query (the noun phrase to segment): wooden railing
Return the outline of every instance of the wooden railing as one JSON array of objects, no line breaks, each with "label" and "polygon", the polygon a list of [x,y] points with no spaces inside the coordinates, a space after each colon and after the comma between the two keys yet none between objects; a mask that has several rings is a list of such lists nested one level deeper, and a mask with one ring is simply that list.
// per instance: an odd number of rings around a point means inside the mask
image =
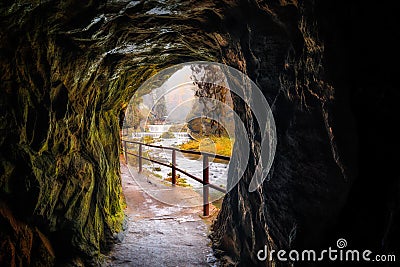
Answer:
[{"label": "wooden railing", "polygon": [[[209,213],[209,188],[212,188],[216,190],[221,192],[226,193],[226,190],[220,187],[209,182],[209,157],[213,158],[226,161],[230,161],[230,157],[219,155],[210,154],[210,153],[178,149],[179,148],[168,147],[153,145],[135,141],[122,140],[123,144],[123,150],[126,162],[128,163],[128,155],[134,156],[138,158],[138,165],[139,173],[141,173],[143,165],[143,160],[145,160],[168,167],[172,168],[172,180],[171,178],[172,185],[176,185],[176,171],[180,172],[200,183],[203,184],[203,215],[208,217]],[[197,155],[201,155],[203,158],[203,175],[202,179],[199,178],[191,174],[186,171],[181,169],[176,166],[176,152],[178,151],[184,153]],[[152,159],[143,157],[143,146],[145,146],[167,150],[172,150],[172,162],[173,163],[169,164]],[[127,143],[135,144],[139,145],[138,154],[133,153],[128,150]]]}]

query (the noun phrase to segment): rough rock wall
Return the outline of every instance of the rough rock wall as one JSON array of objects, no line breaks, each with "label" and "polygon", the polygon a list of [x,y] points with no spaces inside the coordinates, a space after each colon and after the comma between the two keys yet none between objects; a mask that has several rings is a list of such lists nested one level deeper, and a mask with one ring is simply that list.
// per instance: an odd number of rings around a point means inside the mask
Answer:
[{"label": "rough rock wall", "polygon": [[[284,3],[255,6],[240,18],[248,21],[246,35],[232,41],[236,46],[237,54],[241,59],[243,69],[260,86],[271,105],[277,127],[278,145],[273,167],[267,180],[259,190],[253,193],[248,193],[248,185],[256,162],[249,166],[247,173],[237,187],[225,198],[223,208],[215,225],[214,239],[216,248],[221,249],[226,261],[242,265],[268,265],[272,262],[262,262],[257,259],[257,252],[266,245],[269,249],[314,248],[322,245],[327,231],[338,214],[343,204],[351,184],[354,174],[344,166],[355,166],[355,151],[349,151],[347,163],[341,156],[336,143],[331,108],[335,103],[335,89],[325,76],[324,43],[318,38],[319,30],[315,16],[315,4],[307,3]],[[353,129],[349,128],[346,137],[349,143],[356,142]],[[343,106],[345,116],[337,119],[352,120],[348,107]],[[255,137],[252,155],[258,155],[257,145],[259,141]],[[249,136],[256,136],[257,128],[249,125],[247,129],[253,129]],[[228,56],[228,64],[235,64],[234,59]],[[251,15],[260,11],[258,7],[264,12],[257,16]],[[240,114],[250,114],[239,107]],[[269,20],[270,27],[265,27],[264,23]]]},{"label": "rough rock wall", "polygon": [[[387,11],[386,7],[367,6],[359,2],[350,3],[338,1],[261,2],[253,9],[240,11],[238,21],[247,21],[247,27],[243,30],[244,34],[231,41],[233,53],[225,53],[227,63],[242,69],[261,87],[271,106],[277,127],[278,143],[274,163],[268,178],[257,192],[248,193],[248,187],[255,163],[250,167],[237,187],[226,196],[213,233],[214,247],[228,265],[251,266],[291,266],[291,262],[261,261],[257,260],[257,252],[266,245],[269,250],[314,249],[318,251],[336,246],[336,240],[345,237],[352,248],[369,249],[377,253],[396,253],[400,246],[395,240],[399,238],[398,222],[399,210],[399,181],[393,157],[399,143],[390,131],[390,121],[395,121],[395,89],[393,64],[387,59],[396,54],[391,40],[394,14]],[[315,266],[328,263],[336,266],[347,263],[307,262],[294,265]],[[236,109],[249,121],[248,112],[237,104]],[[372,22],[368,14],[383,15]],[[253,137],[258,128],[247,127]],[[259,154],[255,145],[252,155]],[[269,28],[263,24],[268,21]],[[386,266],[395,266],[394,262]]]},{"label": "rough rock wall", "polygon": [[[164,67],[184,61],[196,59],[218,61],[219,48],[214,35],[201,29],[210,27],[214,15],[209,2],[194,10],[182,4],[182,12],[172,3],[118,1],[114,2],[96,1],[85,3],[78,1],[65,1],[29,2],[20,1],[1,3],[1,138],[0,220],[1,226],[0,242],[1,250],[0,263],[23,265],[33,262],[39,262],[36,248],[42,243],[36,236],[45,237],[49,256],[42,264],[50,266],[54,263],[97,264],[107,250],[110,239],[120,230],[123,218],[119,169],[120,142],[119,127],[121,114],[138,86],[148,77]],[[16,223],[28,226],[23,232]],[[31,241],[25,242],[26,236]]]},{"label": "rough rock wall", "polygon": [[[49,239],[59,262],[64,260],[80,262],[79,256],[85,256],[87,260],[97,260],[106,247],[106,240],[121,228],[121,223],[123,218],[119,172],[119,144],[118,107],[121,103],[109,84],[101,81],[103,75],[111,75],[105,66],[101,72],[89,69],[95,67],[95,52],[87,51],[85,45],[73,41],[68,32],[71,23],[77,23],[77,19],[88,15],[88,9],[68,6],[64,9],[49,3],[16,3],[2,8],[1,63],[2,84],[1,97],[2,112],[1,159],[2,172],[1,183],[1,203],[11,211],[10,217],[2,218],[2,226],[7,228],[13,225],[8,221],[21,220],[29,226],[33,234],[37,231]],[[12,230],[2,233],[2,240],[11,240],[2,244],[2,251],[13,251],[8,257],[18,265],[25,265],[31,261],[29,254],[35,254],[31,247],[21,243],[24,237],[18,232]],[[50,265],[55,261],[54,255],[44,265]],[[7,263],[8,258],[1,258]]]},{"label": "rough rock wall", "polygon": [[[33,263],[50,265],[55,262],[96,263],[107,248],[107,241],[120,229],[122,217],[119,171],[119,118],[134,91],[145,79],[166,66],[190,60],[208,60],[226,63],[247,73],[262,89],[273,110],[279,138],[275,161],[271,172],[263,187],[253,193],[248,193],[249,178],[256,162],[251,162],[244,178],[226,197],[213,234],[214,245],[226,261],[243,266],[273,264],[256,260],[256,252],[267,244],[270,248],[308,248],[329,246],[344,234],[352,242],[390,250],[397,247],[398,227],[398,180],[389,175],[395,164],[386,152],[392,138],[384,138],[382,147],[375,140],[383,137],[393,116],[391,98],[396,95],[391,79],[377,80],[383,73],[370,70],[373,65],[360,49],[368,38],[368,31],[363,25],[373,7],[362,6],[362,23],[353,17],[360,7],[357,3],[348,4],[340,1],[270,1],[177,1],[116,1],[16,2],[6,1],[1,4],[0,60],[1,72],[1,120],[0,239],[2,263]],[[242,102],[235,98],[235,108],[247,124],[254,156],[258,155],[257,125],[253,124],[251,113]],[[353,61],[357,61],[355,78],[350,71]],[[371,174],[385,180],[377,186]],[[354,38],[354,26],[364,30]],[[382,85],[384,89],[375,89],[373,85]],[[393,72],[387,68],[384,74]]]}]

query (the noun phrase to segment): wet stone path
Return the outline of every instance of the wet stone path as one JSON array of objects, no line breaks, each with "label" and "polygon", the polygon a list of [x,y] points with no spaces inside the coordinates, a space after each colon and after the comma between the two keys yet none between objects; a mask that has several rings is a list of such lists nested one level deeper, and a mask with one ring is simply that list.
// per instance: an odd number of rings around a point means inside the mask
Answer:
[{"label": "wet stone path", "polygon": [[[204,220],[200,216],[202,212],[202,207],[185,208],[175,205],[169,205],[155,199],[154,196],[158,196],[162,199],[172,198],[170,203],[174,201],[174,197],[184,198],[194,203],[199,201],[199,197],[191,190],[168,186],[137,173],[133,169],[121,163],[121,171],[123,190],[127,205],[126,214],[126,230],[121,235],[121,242],[117,243],[107,258],[106,266],[218,266],[210,247],[208,236],[209,228]],[[148,191],[152,191],[152,196],[147,195]]]}]

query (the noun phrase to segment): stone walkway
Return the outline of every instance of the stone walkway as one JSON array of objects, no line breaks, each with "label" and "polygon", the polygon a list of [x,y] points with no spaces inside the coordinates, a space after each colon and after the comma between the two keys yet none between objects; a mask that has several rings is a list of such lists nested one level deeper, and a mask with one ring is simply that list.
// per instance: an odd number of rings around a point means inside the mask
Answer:
[{"label": "stone walkway", "polygon": [[[131,167],[121,164],[123,190],[127,205],[126,213],[127,217],[127,228],[124,233],[124,239],[115,245],[107,260],[107,266],[140,266],[144,267],[157,266],[218,266],[210,247],[208,236],[209,230],[209,222],[201,218],[202,206],[187,208],[181,206],[195,206],[201,202],[201,197],[191,189],[165,184],[159,178],[148,176],[140,175]],[[170,205],[165,203],[175,204]]]}]

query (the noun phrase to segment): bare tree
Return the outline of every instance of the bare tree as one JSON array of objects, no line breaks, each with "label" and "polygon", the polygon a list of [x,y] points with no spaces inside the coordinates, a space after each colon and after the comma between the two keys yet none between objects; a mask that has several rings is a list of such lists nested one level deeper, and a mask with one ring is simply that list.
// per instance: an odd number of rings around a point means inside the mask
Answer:
[{"label": "bare tree", "polygon": [[[204,115],[211,118],[217,118],[210,121],[210,125],[212,132],[214,132],[220,137],[224,132],[225,134],[224,127],[220,122],[222,117],[226,116],[226,110],[223,105],[226,104],[228,89],[220,84],[225,84],[225,77],[223,73],[217,66],[211,65],[205,65],[191,65],[192,74],[191,78],[193,82],[197,87],[195,94],[199,99],[202,105]],[[202,122],[201,130],[203,132],[205,128]],[[207,98],[215,99],[217,101],[209,101]]]}]

